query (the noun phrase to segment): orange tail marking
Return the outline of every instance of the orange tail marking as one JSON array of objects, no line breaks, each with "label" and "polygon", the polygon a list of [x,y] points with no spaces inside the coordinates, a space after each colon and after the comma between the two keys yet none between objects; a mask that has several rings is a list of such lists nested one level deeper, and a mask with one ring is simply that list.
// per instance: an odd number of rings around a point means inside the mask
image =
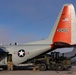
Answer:
[{"label": "orange tail marking", "polygon": [[71,43],[71,18],[70,7],[69,6],[65,6],[63,9],[59,22],[55,33],[52,41],[54,42],[52,43],[56,42],[61,41],[59,42]]}]

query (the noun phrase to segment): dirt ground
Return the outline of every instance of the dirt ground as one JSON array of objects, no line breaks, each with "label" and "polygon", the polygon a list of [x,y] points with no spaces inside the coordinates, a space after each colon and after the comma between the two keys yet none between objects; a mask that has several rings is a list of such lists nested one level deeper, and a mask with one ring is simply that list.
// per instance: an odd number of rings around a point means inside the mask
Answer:
[{"label": "dirt ground", "polygon": [[5,70],[4,71],[0,71],[0,75],[76,75],[76,66],[73,66],[70,70],[66,71],[37,71],[39,70],[35,71],[34,71],[30,69],[31,70],[27,69],[25,70],[17,69],[13,71],[9,71]]}]

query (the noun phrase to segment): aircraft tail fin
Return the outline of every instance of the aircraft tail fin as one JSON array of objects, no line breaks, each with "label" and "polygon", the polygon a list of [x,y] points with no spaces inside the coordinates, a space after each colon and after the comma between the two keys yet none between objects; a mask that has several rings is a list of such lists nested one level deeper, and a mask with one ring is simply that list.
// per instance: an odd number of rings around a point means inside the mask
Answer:
[{"label": "aircraft tail fin", "polygon": [[75,44],[76,42],[76,28],[75,24],[76,24],[75,14],[75,10],[73,5],[71,4],[67,4],[63,5],[63,6],[56,21],[50,33],[50,34],[46,40],[34,41],[36,42],[28,43],[29,44],[54,44],[55,42],[59,43],[58,42],[69,45],[69,44],[72,45],[70,44]]},{"label": "aircraft tail fin", "polygon": [[47,40],[52,41],[50,43],[58,42],[62,42],[70,44],[75,44],[76,43],[75,39],[76,41],[76,34],[75,36],[76,28],[75,23],[76,25],[75,18],[75,12],[74,8],[72,4],[66,4],[64,5],[63,5],[62,9],[53,27],[51,32],[50,33],[50,34],[47,39]]}]

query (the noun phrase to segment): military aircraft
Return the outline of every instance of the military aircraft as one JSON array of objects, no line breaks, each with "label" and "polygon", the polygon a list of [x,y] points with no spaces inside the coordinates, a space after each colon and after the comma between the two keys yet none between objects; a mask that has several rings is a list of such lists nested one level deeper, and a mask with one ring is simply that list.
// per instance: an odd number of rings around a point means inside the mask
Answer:
[{"label": "military aircraft", "polygon": [[28,43],[21,45],[4,45],[0,46],[0,65],[7,65],[8,56],[10,55],[11,57],[11,59],[14,65],[17,65],[21,63],[31,59],[44,53],[46,53],[50,51],[52,51],[57,48],[68,47],[74,46],[76,44],[76,40],[74,39],[76,39],[76,35],[75,34],[76,28],[75,23],[76,25],[75,16],[75,12],[74,8],[72,4],[67,4],[63,5],[63,6],[55,23],[50,33],[50,34],[46,39],[34,42]]}]

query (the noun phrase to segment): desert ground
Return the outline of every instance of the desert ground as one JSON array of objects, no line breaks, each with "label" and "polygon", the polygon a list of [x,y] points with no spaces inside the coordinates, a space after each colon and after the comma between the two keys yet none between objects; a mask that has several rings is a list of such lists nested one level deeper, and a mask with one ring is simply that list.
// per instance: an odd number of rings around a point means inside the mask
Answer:
[{"label": "desert ground", "polygon": [[28,68],[26,69],[24,68],[20,69],[22,68],[17,68],[13,70],[15,71],[8,71],[6,70],[0,71],[0,75],[76,75],[76,66],[73,66],[72,68],[66,71],[49,71],[51,70],[47,71],[38,71],[40,70],[32,71],[34,70]]}]

